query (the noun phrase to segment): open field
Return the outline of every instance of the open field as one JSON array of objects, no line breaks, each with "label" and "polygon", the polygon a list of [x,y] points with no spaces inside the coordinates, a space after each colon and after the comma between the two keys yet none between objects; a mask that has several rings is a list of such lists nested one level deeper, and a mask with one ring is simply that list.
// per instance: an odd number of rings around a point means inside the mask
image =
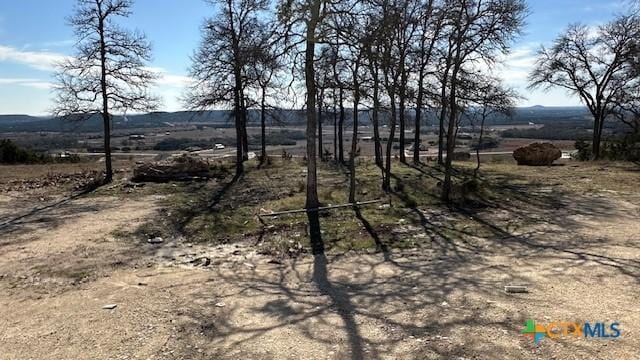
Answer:
[{"label": "open field", "polygon": [[[45,172],[76,172],[76,164],[57,168],[1,168],[0,275],[0,316],[5,324],[0,330],[3,358],[366,358],[470,358],[485,359],[508,358],[633,358],[640,347],[640,306],[636,298],[640,283],[640,221],[640,166],[631,163],[567,163],[551,167],[519,167],[507,162],[485,163],[477,188],[462,186],[472,164],[459,163],[454,209],[441,205],[437,195],[442,172],[432,163],[414,167],[394,163],[393,194],[386,196],[379,190],[378,169],[364,160],[358,165],[358,200],[383,199],[383,203],[329,211],[320,218],[325,254],[310,255],[306,215],[285,215],[258,221],[257,214],[302,207],[304,199],[304,172],[300,160],[277,161],[262,169],[251,164],[245,177],[234,183],[219,164],[221,179],[207,182],[134,185],[125,180],[131,168],[123,162],[114,184],[68,200],[73,187],[53,186],[17,191],[4,187],[8,182],[40,176]],[[623,333],[619,339],[543,339],[539,347],[519,333],[527,319],[542,321],[618,321]],[[320,170],[320,199],[326,204],[345,203],[348,180],[341,167],[322,163]],[[527,284],[529,293],[509,294],[502,290],[507,284]],[[161,244],[148,244],[147,238],[162,236]],[[116,304],[115,310],[102,309],[105,304]]]},{"label": "open field", "polygon": [[[192,148],[200,150],[212,149],[215,143],[223,143],[227,149],[206,152],[205,155],[218,156],[231,153],[235,150],[235,129],[228,127],[221,127],[198,125],[183,125],[175,127],[137,128],[115,131],[112,138],[113,150],[118,156],[136,155],[143,154],[165,156]],[[15,133],[3,133],[2,138],[13,140],[24,146],[57,153],[65,151],[82,155],[89,153],[99,157],[103,147],[101,133],[17,132]],[[302,126],[268,126],[266,130],[268,154],[279,155],[284,150],[298,156],[303,156],[306,145],[304,135],[306,128]],[[533,142],[550,142],[567,151],[573,150],[575,141],[569,140],[553,140],[522,138],[501,138],[500,133],[509,129],[537,129],[540,125],[511,124],[513,125],[496,125],[486,129],[485,136],[499,139],[497,146],[482,151],[509,152]],[[359,147],[363,156],[373,156],[373,128],[369,126],[359,126]],[[421,136],[422,144],[429,148],[431,156],[437,149],[437,128],[425,127]],[[334,150],[334,131],[332,123],[324,123],[323,128],[323,148],[333,154]],[[260,126],[251,126],[247,129],[251,151],[259,151],[260,143]],[[352,129],[350,124],[344,126],[344,139],[345,153],[349,150],[352,137]],[[471,151],[470,146],[473,140],[457,140],[458,151]],[[412,147],[414,135],[413,129],[407,129],[405,135],[407,148]],[[172,140],[182,149],[163,149],[162,143]],[[384,140],[389,136],[388,128],[381,126],[380,135]],[[470,134],[476,141],[478,137],[477,128],[475,132]],[[142,139],[131,139],[132,136],[144,135]],[[189,144],[198,144],[190,147]]]}]

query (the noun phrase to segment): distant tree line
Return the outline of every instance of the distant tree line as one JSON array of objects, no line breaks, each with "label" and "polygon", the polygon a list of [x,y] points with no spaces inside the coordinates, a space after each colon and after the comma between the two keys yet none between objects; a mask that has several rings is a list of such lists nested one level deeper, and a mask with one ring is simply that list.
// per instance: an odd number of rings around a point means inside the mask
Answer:
[{"label": "distant tree line", "polygon": [[576,125],[561,123],[556,124],[548,124],[544,125],[540,128],[513,129],[509,129],[502,132],[500,136],[507,138],[523,138],[536,139],[559,140],[567,140],[588,139],[592,138],[592,132],[590,130],[588,125]]},{"label": "distant tree line", "polygon": [[[159,151],[167,151],[186,150],[190,148],[197,147],[204,149],[208,149],[212,148],[214,144],[222,144],[226,146],[233,146],[237,140],[232,137],[218,137],[206,139],[180,138],[169,137],[160,141],[153,146],[153,149]],[[305,139],[305,135],[302,131],[283,130],[270,132],[265,141],[268,146],[279,146],[296,145],[297,141]],[[262,135],[254,135],[249,137],[248,145],[250,150],[260,150],[262,147]]]},{"label": "distant tree line", "polygon": [[19,146],[11,140],[5,139],[0,139],[0,164],[41,164],[59,162],[78,162],[79,158],[73,155],[65,158],[56,158],[44,152],[39,152],[29,149],[23,148]]}]

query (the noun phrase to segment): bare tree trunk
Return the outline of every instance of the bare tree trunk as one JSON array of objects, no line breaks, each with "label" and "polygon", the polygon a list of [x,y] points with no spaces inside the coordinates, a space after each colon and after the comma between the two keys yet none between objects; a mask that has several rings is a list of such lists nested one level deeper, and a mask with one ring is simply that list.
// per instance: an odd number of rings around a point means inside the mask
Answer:
[{"label": "bare tree trunk", "polygon": [[324,154],[323,142],[322,129],[322,121],[323,117],[322,117],[324,98],[324,88],[320,88],[319,99],[317,106],[318,106],[318,120],[317,118],[318,126],[318,150],[321,161],[325,161]]},{"label": "bare tree trunk", "polygon": [[[111,146],[111,125],[110,116],[107,112],[103,112],[104,141],[105,163],[105,168],[106,172],[104,182],[109,183],[112,181],[113,177],[112,163]],[[103,105],[104,110],[108,108]]]},{"label": "bare tree trunk", "polygon": [[[442,98],[440,114],[439,121],[438,146],[438,153],[437,160],[440,165],[444,164],[443,154],[444,150],[444,123],[446,115],[446,109],[447,105],[445,103],[445,94]],[[443,93],[447,90],[443,89]]]},{"label": "bare tree trunk", "polygon": [[235,177],[238,178],[242,175],[243,171],[243,147],[242,138],[243,136],[241,120],[239,119],[240,115],[236,114],[235,124],[236,134],[236,170]]},{"label": "bare tree trunk", "polygon": [[242,128],[241,126],[242,132],[242,137],[243,157],[243,161],[247,161],[248,159],[248,142],[247,125],[247,121],[248,113],[243,101],[241,107],[242,105]]},{"label": "bare tree trunk", "polygon": [[334,148],[334,160],[337,164],[338,160],[338,141],[337,143],[338,131],[337,129],[338,125],[338,117],[337,110],[335,89],[333,89],[333,110],[334,124],[333,122],[334,132],[333,142]]},{"label": "bare tree trunk", "polygon": [[422,106],[424,89],[424,84],[423,80],[424,72],[423,68],[421,68],[419,73],[419,77],[418,92],[416,100],[415,126],[413,158],[413,164],[420,164],[420,146],[421,142],[420,138],[422,110]]},{"label": "bare tree trunk", "polygon": [[[234,111],[236,134],[236,170],[235,179],[239,178],[243,173],[244,149],[244,132],[243,128],[244,124],[245,109],[243,105],[244,100],[242,91],[243,87],[242,78],[242,71],[237,61],[235,61],[233,66],[234,76]],[[239,43],[234,26],[234,22],[232,6],[232,2],[227,0],[227,6],[229,10],[231,29],[233,56],[238,60],[240,56],[239,49]]]},{"label": "bare tree trunk", "polygon": [[354,204],[355,200],[356,175],[355,162],[356,154],[357,150],[358,136],[358,109],[360,97],[359,90],[359,83],[357,79],[358,71],[358,65],[357,62],[355,66],[353,86],[354,84],[354,93],[353,116],[353,128],[351,148],[350,161],[350,179],[349,202]]},{"label": "bare tree trunk", "polygon": [[265,89],[263,86],[261,97],[261,161],[260,159],[261,165],[265,163],[267,157],[266,150],[266,99],[265,101],[266,93]]},{"label": "bare tree trunk", "polygon": [[476,154],[477,162],[476,167],[474,170],[474,178],[478,178],[477,177],[481,164],[480,159],[480,155],[479,155],[481,147],[483,143],[484,127],[486,116],[486,108],[483,108],[483,111],[481,121],[479,138],[478,143],[476,150]]},{"label": "bare tree trunk", "polygon": [[400,133],[399,140],[400,160],[402,163],[406,163],[405,148],[405,122],[406,108],[405,104],[406,98],[406,89],[407,75],[403,65],[401,76],[401,81],[399,95],[399,111]]},{"label": "bare tree trunk", "polygon": [[379,110],[380,106],[379,95],[379,83],[378,74],[377,70],[372,73],[374,81],[373,84],[373,102],[372,117],[372,121],[374,136],[375,160],[376,165],[380,168],[383,169],[382,150],[380,141],[379,122]]},{"label": "bare tree trunk", "polygon": [[592,143],[592,160],[599,160],[600,158],[601,152],[600,148],[601,144],[601,138],[604,120],[604,117],[600,109],[596,109],[596,115],[594,118],[593,138]]},{"label": "bare tree trunk", "polygon": [[307,127],[306,131],[307,141],[307,174],[306,209],[318,208],[319,204],[317,190],[316,148],[315,133],[316,135],[316,96],[315,73],[314,64],[316,27],[319,20],[319,16],[321,0],[312,0],[310,3],[310,17],[307,23],[305,58],[305,78],[307,93]]},{"label": "bare tree trunk", "polygon": [[383,181],[383,190],[387,191],[387,192],[391,191],[390,181],[391,173],[391,162],[392,158],[391,155],[395,134],[396,121],[395,92],[390,92],[389,96],[391,103],[391,118],[389,126],[390,129],[389,136],[386,147],[385,172],[384,170],[385,175]]},{"label": "bare tree trunk", "polygon": [[456,98],[457,84],[457,76],[459,68],[458,62],[456,62],[451,79],[451,89],[449,99],[449,117],[447,135],[447,150],[445,162],[445,177],[442,190],[441,198],[444,202],[449,203],[451,199],[451,191],[452,185],[451,181],[452,169],[452,160],[455,147],[455,140],[457,108]]},{"label": "bare tree trunk", "polygon": [[101,16],[99,20],[98,30],[100,37],[100,45],[101,79],[101,89],[103,104],[102,115],[103,119],[104,135],[105,168],[106,172],[104,182],[109,184],[113,178],[111,151],[111,145],[110,141],[111,135],[111,129],[106,78],[106,46],[104,32],[104,20]]},{"label": "bare tree trunk", "polygon": [[443,166],[444,162],[443,158],[444,146],[444,124],[447,113],[447,100],[446,96],[447,82],[448,74],[451,67],[451,57],[449,53],[446,60],[446,65],[442,76],[441,83],[440,105],[441,105],[439,120],[438,147],[438,164]]},{"label": "bare tree trunk", "polygon": [[338,162],[343,165],[344,161],[344,147],[343,130],[345,118],[345,112],[343,100],[344,100],[344,91],[342,87],[340,87],[339,92],[339,99],[340,115],[338,127]]}]

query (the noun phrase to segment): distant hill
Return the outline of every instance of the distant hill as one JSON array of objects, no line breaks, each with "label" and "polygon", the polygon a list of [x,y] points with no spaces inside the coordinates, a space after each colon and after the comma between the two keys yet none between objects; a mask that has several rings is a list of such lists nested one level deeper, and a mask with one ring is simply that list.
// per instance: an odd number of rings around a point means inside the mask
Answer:
[{"label": "distant hill", "polygon": [[[119,130],[142,128],[170,127],[187,124],[226,127],[233,126],[232,119],[232,112],[228,110],[213,110],[202,112],[185,111],[175,112],[156,112],[144,114],[121,116],[115,116],[113,120],[113,130]],[[102,132],[102,118],[98,114],[84,121],[47,117],[37,117],[26,115],[0,115],[0,133],[11,132]],[[540,124],[562,122],[579,123],[589,121],[589,115],[585,107],[547,107],[539,106],[518,108],[512,118],[501,115],[496,115],[487,120],[487,125],[498,124],[525,124],[531,122]],[[283,125],[305,125],[305,110],[270,110],[269,123],[275,123]],[[248,121],[250,125],[258,125],[261,117],[258,110],[249,110]],[[437,111],[433,110],[426,113],[426,122],[431,125],[437,123]],[[360,117],[360,124],[365,125],[371,124],[366,110]],[[325,122],[333,123],[333,114],[326,113]],[[413,114],[413,110],[408,110],[410,118]],[[351,117],[348,111],[347,125]],[[386,117],[382,116],[382,122],[384,125]]]},{"label": "distant hill", "polygon": [[[212,126],[225,127],[232,126],[231,116],[233,112],[225,110],[216,110],[201,112],[186,111],[176,112],[156,112],[144,114],[121,116],[113,116],[113,129],[120,130],[124,129],[168,127],[187,124],[203,124]],[[25,115],[0,115],[0,133],[11,132],[100,132],[102,128],[102,117],[98,113],[80,122],[72,117],[66,119],[50,117],[37,117]],[[299,124],[304,123],[304,111],[278,110],[270,111],[270,117],[269,121],[286,124]],[[255,124],[259,122],[259,111],[249,110],[249,123]]]}]

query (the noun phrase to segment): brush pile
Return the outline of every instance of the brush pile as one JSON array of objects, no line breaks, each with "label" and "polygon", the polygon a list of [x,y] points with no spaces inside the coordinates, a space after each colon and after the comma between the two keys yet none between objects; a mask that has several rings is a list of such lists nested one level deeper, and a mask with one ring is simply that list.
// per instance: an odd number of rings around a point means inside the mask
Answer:
[{"label": "brush pile", "polygon": [[157,182],[180,181],[205,180],[209,178],[210,174],[210,167],[207,161],[199,157],[187,154],[182,155],[165,160],[137,165],[134,169],[132,180],[136,182]]}]

